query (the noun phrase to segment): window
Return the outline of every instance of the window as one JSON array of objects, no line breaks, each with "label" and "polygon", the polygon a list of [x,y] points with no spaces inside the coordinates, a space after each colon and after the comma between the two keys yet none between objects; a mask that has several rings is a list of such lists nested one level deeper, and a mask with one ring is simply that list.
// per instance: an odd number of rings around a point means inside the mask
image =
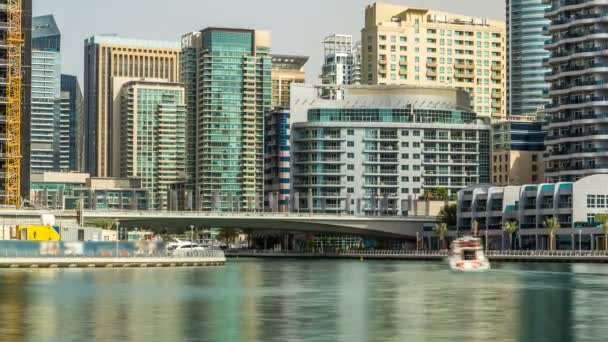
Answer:
[{"label": "window", "polygon": [[408,159],[409,157],[410,156],[406,153],[402,153],[404,154],[401,154],[401,158],[404,159]]},{"label": "window", "polygon": [[420,136],[420,131],[415,130],[414,132],[413,130],[413,136]]},{"label": "window", "polygon": [[407,148],[409,147],[409,143],[407,142],[402,142],[401,145],[402,148]]},{"label": "window", "polygon": [[409,193],[409,189],[407,188],[402,188],[401,191],[402,194],[407,194]]},{"label": "window", "polygon": [[402,130],[401,132],[401,136],[407,136],[409,135],[409,131],[407,130]]},{"label": "window", "polygon": [[414,171],[420,171],[420,165],[414,165],[413,168]]},{"label": "window", "polygon": [[354,135],[354,131],[353,129],[349,129],[348,131],[347,129],[347,135],[352,136]]},{"label": "window", "polygon": [[599,208],[606,208],[606,196],[604,195],[597,195],[596,207]]},{"label": "window", "polygon": [[412,157],[414,159],[420,159],[420,154],[413,154]]},{"label": "window", "polygon": [[354,165],[353,164],[349,164],[347,167],[348,170],[354,170]]},{"label": "window", "polygon": [[409,182],[409,177],[405,176],[403,176],[402,178],[401,176],[401,181],[404,182]]},{"label": "window", "polygon": [[347,144],[348,147],[354,147],[354,141],[348,141]]},{"label": "window", "polygon": [[537,155],[532,155],[531,159],[532,159],[533,162],[536,162],[537,160]]},{"label": "window", "polygon": [[402,171],[408,171],[409,169],[409,165],[402,165],[401,168]]},{"label": "window", "polygon": [[347,192],[348,190],[348,193],[352,193],[350,194],[354,193],[354,188],[348,188]]},{"label": "window", "polygon": [[594,208],[596,207],[595,203],[596,197],[595,195],[587,195],[587,208]]},{"label": "window", "polygon": [[354,176],[347,176],[347,181],[350,182],[354,182]]},{"label": "window", "polygon": [[414,148],[420,148],[420,143],[418,142],[414,142],[413,145]]},{"label": "window", "polygon": [[420,189],[419,188],[415,188],[417,189],[413,189],[415,190],[413,191],[415,194],[419,194],[420,193]]},{"label": "window", "polygon": [[348,153],[347,156],[347,158],[352,159],[354,159],[355,156],[354,153]]}]

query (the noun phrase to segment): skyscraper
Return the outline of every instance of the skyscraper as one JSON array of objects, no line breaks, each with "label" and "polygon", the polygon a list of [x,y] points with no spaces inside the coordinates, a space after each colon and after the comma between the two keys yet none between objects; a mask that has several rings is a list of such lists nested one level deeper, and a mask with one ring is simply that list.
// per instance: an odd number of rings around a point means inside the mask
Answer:
[{"label": "skyscraper", "polygon": [[[197,110],[197,83],[199,66],[198,61],[198,54],[202,45],[201,32],[192,32],[182,36],[182,48],[180,56],[180,82],[185,86],[185,100],[187,116],[186,135],[186,187],[191,199],[193,198],[194,189],[199,189],[199,185],[197,173],[197,133],[198,129]],[[194,204],[190,202],[190,207]]]},{"label": "skyscraper", "polygon": [[84,84],[85,106],[85,123],[86,131],[85,138],[87,171],[93,175],[101,177],[113,175],[117,175],[120,171],[120,165],[113,165],[111,156],[112,144],[117,142],[113,133],[119,131],[119,121],[113,119],[113,108],[118,94],[123,84],[129,81],[144,78],[177,82],[179,78],[179,60],[180,44],[176,42],[153,41],[122,38],[114,36],[94,36],[85,40],[84,55],[85,61]]},{"label": "skyscraper", "polygon": [[325,98],[341,98],[344,92],[340,88],[345,85],[361,84],[361,47],[360,43],[354,43],[352,35],[334,34],[325,38],[323,42],[324,50],[324,62],[321,75],[322,84],[329,86],[323,89]]},{"label": "skyscraper", "polygon": [[242,29],[222,28],[208,28],[195,35],[188,36],[193,40],[198,40],[187,45],[188,53],[195,54],[194,60],[199,62],[197,69],[193,69],[196,77],[185,81],[186,93],[191,95],[196,88],[196,113],[188,113],[196,119],[195,177],[198,184],[194,190],[195,208],[206,210],[230,210],[237,207],[246,210],[261,209],[263,202],[263,129],[264,114],[271,109],[272,99],[270,37],[268,32]]},{"label": "skyscraper", "polygon": [[32,23],[32,77],[31,100],[31,172],[37,173],[59,170],[59,144],[60,134],[59,130],[61,74],[61,36],[52,14],[33,18]]},{"label": "skyscraper", "polygon": [[272,54],[272,70],[271,74],[272,78],[272,108],[289,106],[290,100],[290,88],[292,83],[305,83],[305,73],[303,69],[305,64],[308,60],[308,57],[303,56],[285,55],[280,55]]},{"label": "skyscraper", "polygon": [[186,111],[184,103],[184,91],[182,86],[176,83],[145,81],[132,81],[123,85],[120,96],[121,101],[119,138],[120,148],[121,177],[141,179],[143,188],[149,191],[152,207],[159,210],[167,210],[169,201],[168,194],[171,185],[185,180],[186,120]]},{"label": "skyscraper", "polygon": [[6,205],[17,206],[21,205],[21,198],[29,198],[29,151],[30,145],[29,132],[30,108],[31,60],[31,0],[13,0],[0,6],[0,52],[4,57],[5,63],[0,63],[0,78],[6,81],[0,84],[0,140],[0,150],[2,154],[0,160],[0,202]]},{"label": "skyscraper", "polygon": [[543,112],[545,105],[550,102],[546,97],[549,87],[545,80],[545,76],[550,70],[543,65],[545,59],[549,58],[549,52],[544,49],[544,44],[549,38],[543,34],[549,25],[550,21],[544,18],[544,10],[549,7],[540,0],[506,0],[507,30],[507,116],[534,115]]},{"label": "skyscraper", "polygon": [[85,167],[82,164],[84,153],[84,148],[83,144],[84,138],[83,125],[83,96],[76,76],[61,74],[61,101],[59,127],[60,136],[59,139],[59,170],[80,171]]},{"label": "skyscraper", "polygon": [[608,109],[608,91],[606,87],[606,78],[608,74],[606,67],[606,47],[607,39],[605,33],[608,29],[604,14],[608,11],[608,4],[601,1],[580,2],[553,0],[548,2],[550,6],[545,13],[545,17],[551,21],[547,34],[553,38],[544,46],[551,53],[548,63],[552,72],[545,78],[552,84],[549,93],[551,104],[546,106],[545,111],[548,117],[547,134],[545,141],[547,152],[545,177],[552,182],[566,182],[575,181],[587,175],[608,172],[608,124],[606,113]]},{"label": "skyscraper", "polygon": [[479,115],[497,118],[505,117],[506,88],[505,27],[504,21],[495,21],[420,8],[413,8],[379,2],[366,7],[365,26],[362,30],[362,84],[396,84],[426,86],[448,86],[466,90],[471,95],[471,108]]}]

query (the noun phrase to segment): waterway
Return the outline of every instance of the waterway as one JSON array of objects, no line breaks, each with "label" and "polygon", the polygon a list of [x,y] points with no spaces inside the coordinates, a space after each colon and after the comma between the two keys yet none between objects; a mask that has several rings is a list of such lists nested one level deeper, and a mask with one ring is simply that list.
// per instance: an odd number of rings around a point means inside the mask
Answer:
[{"label": "waterway", "polygon": [[495,264],[493,271],[482,274],[458,274],[448,271],[443,263],[427,262],[324,260],[273,260],[231,259],[226,267],[157,269],[68,269],[0,270],[0,341],[59,341],[108,340],[117,341],[443,341],[578,341],[606,341],[608,334],[608,265],[525,264]]}]

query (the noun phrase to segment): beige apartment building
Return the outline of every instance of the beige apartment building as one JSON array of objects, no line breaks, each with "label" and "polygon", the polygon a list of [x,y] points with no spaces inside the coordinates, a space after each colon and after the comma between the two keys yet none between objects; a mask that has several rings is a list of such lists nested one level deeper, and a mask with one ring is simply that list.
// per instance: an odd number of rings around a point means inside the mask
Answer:
[{"label": "beige apartment building", "polygon": [[179,57],[181,48],[179,42],[152,41],[122,38],[114,36],[95,36],[85,40],[85,63],[84,84],[85,106],[85,159],[87,171],[94,176],[103,177],[112,176],[119,167],[112,165],[112,141],[117,141],[114,135],[119,124],[113,117],[114,102],[119,91],[124,83],[132,80],[145,79],[151,79],[172,82],[179,82]]},{"label": "beige apartment building", "polygon": [[292,83],[304,83],[305,79],[304,64],[308,61],[308,57],[304,56],[286,55],[278,55],[274,54],[271,55],[272,61],[271,80],[272,78],[272,107],[286,107],[290,105],[290,88]]},{"label": "beige apartment building", "polygon": [[454,87],[468,91],[471,96],[471,108],[481,116],[501,118],[506,116],[506,27],[505,22],[472,17],[420,8],[413,8],[381,2],[366,7],[365,26],[362,30],[362,84],[375,84],[437,85]]}]

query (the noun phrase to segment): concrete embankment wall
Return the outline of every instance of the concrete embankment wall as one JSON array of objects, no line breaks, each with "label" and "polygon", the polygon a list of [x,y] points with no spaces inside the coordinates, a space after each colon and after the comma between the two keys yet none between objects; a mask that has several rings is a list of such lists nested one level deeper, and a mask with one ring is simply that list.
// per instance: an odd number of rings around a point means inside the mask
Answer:
[{"label": "concrete embankment wall", "polygon": [[34,257],[12,258],[0,258],[0,268],[91,268],[100,267],[104,268],[115,267],[182,267],[219,266],[224,265],[226,261],[226,257],[147,257],[125,258],[107,258],[85,257]]}]

